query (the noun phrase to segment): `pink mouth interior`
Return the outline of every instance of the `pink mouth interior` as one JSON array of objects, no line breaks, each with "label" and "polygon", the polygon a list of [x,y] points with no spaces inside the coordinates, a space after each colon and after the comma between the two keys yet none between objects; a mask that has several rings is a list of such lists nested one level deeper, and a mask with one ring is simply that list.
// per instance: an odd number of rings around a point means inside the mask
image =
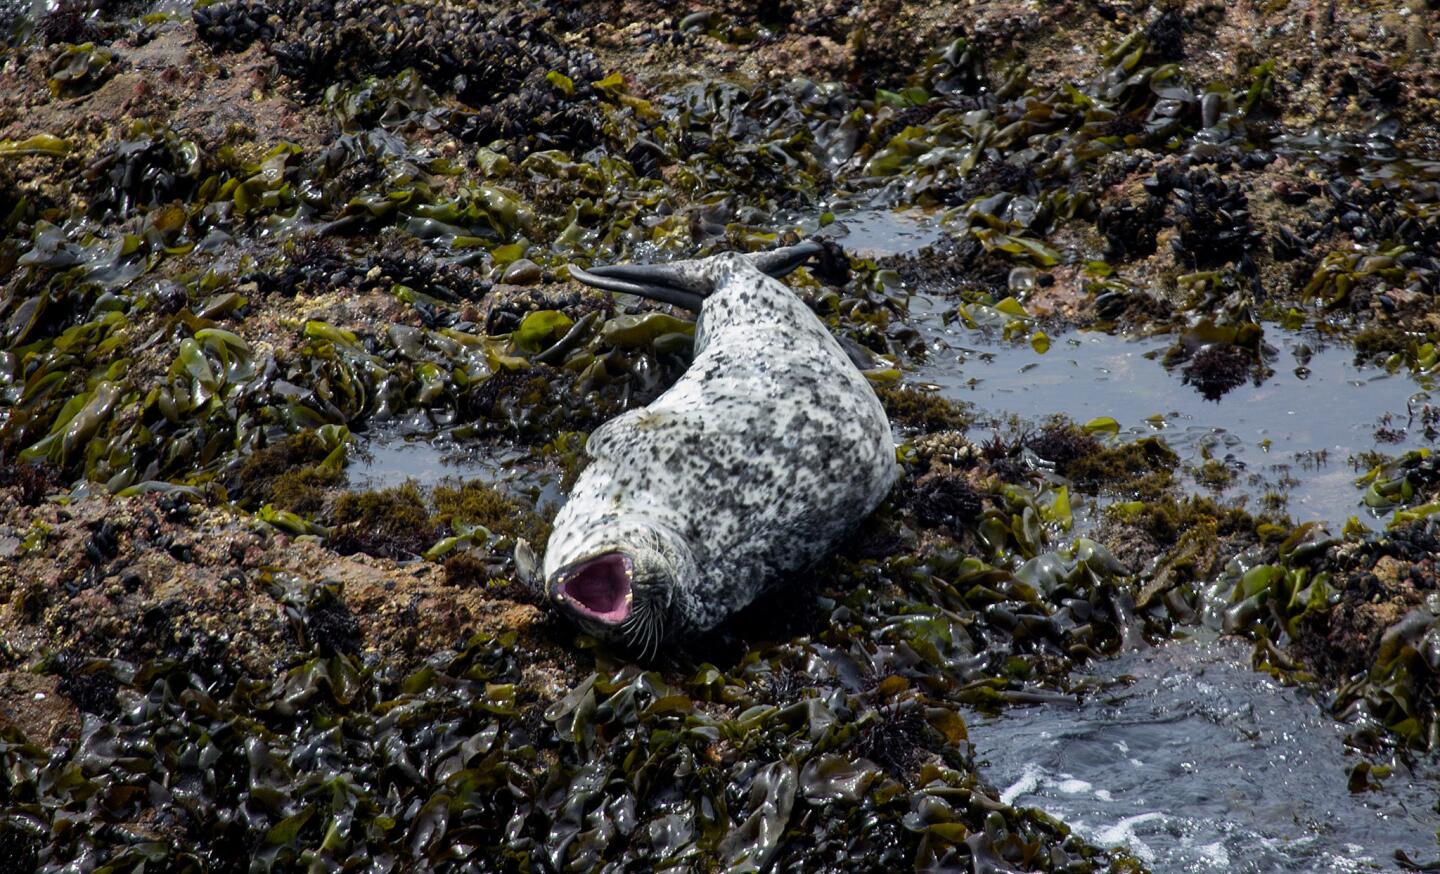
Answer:
[{"label": "pink mouth interior", "polygon": [[562,595],[583,615],[607,623],[620,623],[630,615],[631,606],[627,598],[631,590],[629,559],[618,553],[608,553],[581,564],[571,571],[561,588]]}]

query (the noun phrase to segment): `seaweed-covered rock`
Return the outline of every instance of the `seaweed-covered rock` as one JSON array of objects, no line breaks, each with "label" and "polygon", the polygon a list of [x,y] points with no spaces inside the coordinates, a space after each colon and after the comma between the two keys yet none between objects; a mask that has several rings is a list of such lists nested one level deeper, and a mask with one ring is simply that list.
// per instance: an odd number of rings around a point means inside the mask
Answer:
[{"label": "seaweed-covered rock", "polygon": [[1194,385],[1197,390],[1209,400],[1217,400],[1231,390],[1248,382],[1255,369],[1253,354],[1243,348],[1228,344],[1218,343],[1205,346],[1191,357],[1184,368],[1184,378],[1186,383]]},{"label": "seaweed-covered rock", "polygon": [[[993,708],[1067,686],[1072,667],[1203,612],[1199,590],[1234,547],[1260,547],[1233,575],[1235,631],[1256,635],[1263,664],[1308,669],[1337,691],[1341,714],[1368,711],[1400,738],[1424,744],[1433,727],[1431,470],[1419,459],[1379,464],[1364,500],[1396,521],[1394,531],[1305,552],[1279,519],[1180,495],[1179,459],[1158,440],[1097,439],[1065,424],[1008,434],[978,448],[960,436],[985,413],[893,381],[880,388],[912,480],[841,554],[718,635],[656,664],[638,664],[543,618],[514,577],[510,541],[544,537],[526,493],[468,486],[341,498],[348,433],[442,431],[477,453],[495,443],[564,482],[580,467],[585,431],[661,393],[690,360],[695,326],[650,306],[576,290],[565,267],[759,249],[872,209],[934,210],[935,243],[877,261],[840,254],[787,280],[889,380],[932,349],[916,326],[917,290],[945,300],[947,330],[1036,335],[1041,313],[1179,332],[1174,365],[1211,388],[1266,366],[1257,317],[1318,323],[1339,339],[1369,327],[1358,348],[1396,368],[1434,372],[1440,182],[1428,154],[1435,138],[1434,17],[1365,6],[1295,24],[1283,3],[1231,15],[1211,3],[1169,3],[1140,17],[1114,4],[716,3],[690,13],[655,2],[359,5],[352,0],[220,0],[179,19],[128,4],[63,5],[42,21],[0,12],[10,56],[0,119],[0,558],[18,572],[0,574],[0,715],[24,692],[51,703],[0,725],[0,846],[26,871],[80,857],[119,869],[219,870],[230,864],[454,870],[681,866],[1134,870],[1132,861],[1096,853],[1048,819],[1003,805],[974,771],[961,707]],[[1105,495],[1102,530],[1124,562],[1073,530],[1072,492]]]},{"label": "seaweed-covered rock", "polygon": [[334,80],[387,77],[413,68],[430,88],[454,94],[471,109],[454,117],[455,131],[464,138],[479,143],[537,135],[536,148],[588,149],[600,140],[601,119],[585,99],[602,73],[591,58],[562,44],[545,26],[543,15],[491,5],[430,4],[378,5],[341,0],[228,0],[197,8],[192,14],[200,37],[222,51],[238,51],[257,41],[263,43],[285,73],[305,88],[318,91]]},{"label": "seaweed-covered rock", "polygon": [[1222,616],[1223,627],[1258,636],[1264,661],[1281,673],[1311,670],[1339,688],[1332,707],[1343,718],[1370,717],[1406,744],[1433,750],[1440,742],[1440,717],[1436,714],[1440,692],[1440,615],[1436,615],[1435,519],[1425,517],[1397,526],[1386,534],[1347,543],[1333,538],[1313,523],[1297,528],[1280,546],[1274,560],[1243,569],[1243,559],[1231,563],[1215,589],[1229,604]]},{"label": "seaweed-covered rock", "polygon": [[918,520],[925,526],[936,526],[954,523],[959,524],[978,518],[982,508],[981,496],[971,485],[963,474],[938,469],[928,472],[916,480],[912,487],[913,495],[910,501]]},{"label": "seaweed-covered rock", "polygon": [[94,3],[89,0],[63,0],[47,10],[34,25],[35,33],[46,46],[61,44],[82,44],[91,41],[98,35],[93,18],[97,10]]},{"label": "seaweed-covered rock", "polygon": [[371,555],[395,558],[421,554],[435,541],[436,535],[423,496],[414,484],[408,482],[401,486],[376,492],[343,495],[336,503],[332,514],[337,530],[331,542],[334,548],[343,554],[362,552]]},{"label": "seaweed-covered rock", "polygon": [[1182,59],[1185,54],[1184,38],[1188,26],[1181,13],[1176,8],[1169,8],[1164,10],[1146,26],[1144,32],[1148,45],[1158,58],[1165,61],[1174,61]]}]

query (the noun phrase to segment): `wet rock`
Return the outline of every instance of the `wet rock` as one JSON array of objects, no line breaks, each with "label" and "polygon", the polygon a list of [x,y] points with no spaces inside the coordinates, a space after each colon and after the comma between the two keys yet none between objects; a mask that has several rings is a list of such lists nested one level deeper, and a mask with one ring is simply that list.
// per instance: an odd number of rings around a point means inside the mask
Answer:
[{"label": "wet rock", "polygon": [[513,285],[532,285],[538,283],[542,277],[542,269],[531,260],[522,258],[509,265],[505,270],[501,281]]},{"label": "wet rock", "polygon": [[38,743],[56,746],[74,737],[78,732],[80,717],[77,709],[60,690],[60,681],[57,677],[21,671],[0,671],[0,728],[9,728]]}]

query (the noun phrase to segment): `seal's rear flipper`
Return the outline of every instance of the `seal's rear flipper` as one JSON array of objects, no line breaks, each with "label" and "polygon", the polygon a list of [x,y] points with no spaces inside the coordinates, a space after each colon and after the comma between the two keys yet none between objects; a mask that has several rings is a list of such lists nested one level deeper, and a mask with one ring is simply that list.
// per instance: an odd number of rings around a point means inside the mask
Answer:
[{"label": "seal's rear flipper", "polygon": [[[568,268],[572,278],[591,286],[614,292],[631,294],[689,309],[698,312],[714,287],[715,278],[705,259],[647,265],[607,265],[586,270],[573,266]],[[783,277],[825,250],[821,242],[810,240],[796,245],[745,256],[761,271],[772,277]]]},{"label": "seal's rear flipper", "polygon": [[755,254],[751,258],[756,267],[771,277],[779,278],[789,274],[813,257],[820,255],[824,250],[824,245],[813,239],[798,244]]},{"label": "seal's rear flipper", "polygon": [[571,277],[585,284],[611,292],[631,294],[699,312],[702,306],[705,294],[697,293],[681,287],[664,284],[666,271],[660,269],[670,265],[639,266],[635,265],[615,265],[587,271],[572,265],[568,268]]}]

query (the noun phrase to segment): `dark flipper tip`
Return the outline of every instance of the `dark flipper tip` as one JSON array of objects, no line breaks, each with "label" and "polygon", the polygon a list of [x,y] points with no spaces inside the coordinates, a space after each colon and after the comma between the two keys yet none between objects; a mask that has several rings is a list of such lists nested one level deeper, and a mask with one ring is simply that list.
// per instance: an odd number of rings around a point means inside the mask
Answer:
[{"label": "dark flipper tip", "polygon": [[703,304],[703,297],[692,292],[667,286],[635,281],[599,272],[616,273],[623,275],[634,275],[636,271],[632,270],[627,274],[617,270],[598,268],[596,272],[591,272],[572,265],[568,269],[571,277],[582,283],[611,292],[635,295],[699,312]]}]

